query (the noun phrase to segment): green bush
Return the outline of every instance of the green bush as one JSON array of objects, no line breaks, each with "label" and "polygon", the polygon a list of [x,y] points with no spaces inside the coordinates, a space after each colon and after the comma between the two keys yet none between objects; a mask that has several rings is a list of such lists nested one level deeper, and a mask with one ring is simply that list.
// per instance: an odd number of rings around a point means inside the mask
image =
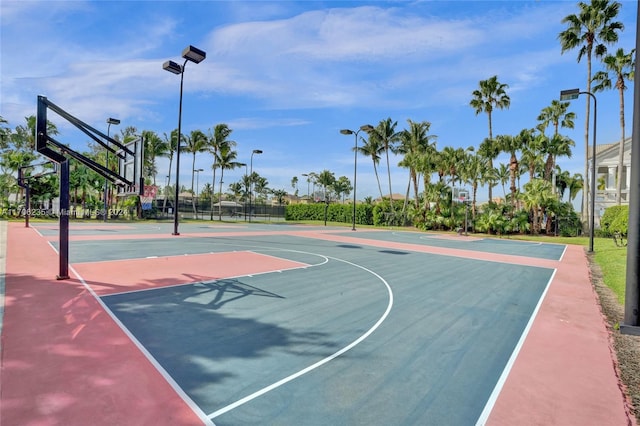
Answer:
[{"label": "green bush", "polygon": [[373,206],[372,219],[372,224],[376,226],[404,226],[407,222],[406,218],[402,214],[404,202],[403,200],[394,200],[393,205],[393,212],[389,200],[385,199],[385,200]]},{"label": "green bush", "polygon": [[[353,204],[343,204],[331,203],[327,205],[324,203],[316,203],[312,204],[297,204],[287,205],[285,209],[285,219],[289,221],[300,221],[304,220],[325,221],[325,208],[326,210],[326,221],[333,222],[352,223],[353,219]],[[358,203],[356,206],[356,223],[362,225],[373,225],[373,205]]]},{"label": "green bush", "polygon": [[623,235],[627,235],[628,229],[629,205],[621,205],[619,206],[613,206],[606,209],[600,221],[601,231],[602,229],[604,236],[611,237],[616,231]]}]

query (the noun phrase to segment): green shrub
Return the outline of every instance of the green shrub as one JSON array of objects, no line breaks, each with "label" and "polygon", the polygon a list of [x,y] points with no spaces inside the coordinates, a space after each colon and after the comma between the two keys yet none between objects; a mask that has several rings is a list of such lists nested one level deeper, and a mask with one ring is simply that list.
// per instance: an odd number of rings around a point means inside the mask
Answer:
[{"label": "green shrub", "polygon": [[611,237],[616,231],[623,235],[627,235],[628,229],[629,205],[621,205],[619,206],[613,206],[606,209],[600,221],[601,231],[602,229],[604,236]]},{"label": "green shrub", "polygon": [[[285,219],[289,221],[301,221],[306,220],[321,221],[325,221],[325,210],[326,212],[326,221],[333,222],[351,223],[353,220],[353,204],[321,203],[315,203],[313,204],[297,204],[287,205],[285,209]],[[363,225],[373,225],[373,206],[368,204],[358,203],[356,206],[356,223]]]}]

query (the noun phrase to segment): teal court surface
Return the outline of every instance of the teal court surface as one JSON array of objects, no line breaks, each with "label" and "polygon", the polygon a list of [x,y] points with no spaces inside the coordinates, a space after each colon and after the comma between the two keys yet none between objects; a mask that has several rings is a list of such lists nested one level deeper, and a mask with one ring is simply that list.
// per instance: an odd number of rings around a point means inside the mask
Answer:
[{"label": "teal court surface", "polygon": [[70,280],[55,280],[59,258],[57,223],[7,224],[5,233],[6,249],[2,354],[2,418],[10,424],[64,424],[379,425],[635,424],[619,385],[607,333],[590,284],[586,258],[582,247],[427,233],[277,224],[204,222],[180,224],[180,236],[171,236],[172,224],[80,223],[71,225],[69,250]]}]

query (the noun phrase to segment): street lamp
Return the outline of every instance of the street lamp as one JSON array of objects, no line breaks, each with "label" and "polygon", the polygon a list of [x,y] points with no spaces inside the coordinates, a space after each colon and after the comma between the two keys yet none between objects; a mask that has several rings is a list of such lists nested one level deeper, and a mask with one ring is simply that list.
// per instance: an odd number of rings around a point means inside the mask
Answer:
[{"label": "street lamp", "polygon": [[358,135],[360,131],[370,132],[374,129],[372,125],[367,124],[363,125],[356,131],[345,129],[340,130],[340,133],[346,135],[355,134],[354,160],[354,174],[353,197],[353,214],[352,231],[356,230],[355,223],[356,225],[356,190],[357,168],[357,157],[358,149],[357,145],[358,139]]},{"label": "street lamp", "polygon": [[[107,178],[105,178],[104,195],[104,210],[103,215],[104,213],[103,219],[106,223],[108,214],[108,194],[109,182]],[[106,121],[108,125],[107,134],[108,138],[110,134],[110,127],[113,123],[113,125],[119,125],[121,120],[114,118],[109,117]],[[108,148],[105,152],[105,168],[109,169],[108,168],[109,150],[108,152]]]},{"label": "street lamp", "polygon": [[301,175],[304,177],[307,177],[308,190],[307,193],[307,204],[309,201],[310,193],[309,195],[310,181],[309,174],[305,174],[307,173]]},{"label": "street lamp", "polygon": [[196,169],[192,170],[196,173],[196,191],[195,196],[198,197],[199,189],[199,173],[203,171],[204,171],[201,167],[200,169]]},{"label": "street lamp", "polygon": [[[245,189],[248,193],[248,164],[246,163],[239,163],[240,166],[244,166],[245,168]],[[244,218],[246,222],[247,219],[247,214],[246,203],[243,204]]]},{"label": "street lamp", "polygon": [[263,152],[262,150],[256,149],[254,151],[253,149],[250,159],[250,165],[249,186],[250,184],[249,193],[249,222],[251,222],[252,197],[252,186],[253,188],[252,181],[252,165],[253,155],[256,154],[262,154]]},{"label": "street lamp", "polygon": [[182,100],[183,96],[183,84],[185,65],[190,61],[198,64],[206,58],[206,52],[203,51],[193,46],[189,45],[182,52],[182,56],[185,60],[182,66],[177,63],[170,60],[164,62],[163,69],[172,73],[181,75],[180,86],[179,111],[178,124],[178,131],[176,149],[176,179],[174,215],[174,231],[171,235],[180,235],[178,231],[178,216],[179,194],[179,174],[181,135]]},{"label": "street lamp", "polygon": [[580,89],[570,89],[560,91],[560,100],[567,101],[577,99],[580,94],[588,94],[593,100],[594,104],[593,127],[592,163],[591,178],[591,198],[590,203],[591,207],[590,224],[590,238],[588,251],[593,254],[594,250],[594,234],[595,200],[596,178],[596,142],[597,106],[597,101],[595,95],[588,91],[580,91]]}]

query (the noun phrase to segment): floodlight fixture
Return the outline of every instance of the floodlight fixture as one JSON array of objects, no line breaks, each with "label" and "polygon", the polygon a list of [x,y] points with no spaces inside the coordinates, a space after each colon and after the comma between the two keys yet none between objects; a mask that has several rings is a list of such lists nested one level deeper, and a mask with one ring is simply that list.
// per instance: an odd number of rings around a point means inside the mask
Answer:
[{"label": "floodlight fixture", "polygon": [[106,122],[109,124],[115,125],[119,125],[121,121],[119,119],[113,118],[109,117]]},{"label": "floodlight fixture", "polygon": [[206,57],[206,52],[191,45],[187,46],[182,52],[182,57],[188,60],[197,64],[203,61]]},{"label": "floodlight fixture", "polygon": [[580,93],[580,89],[577,88],[575,89],[562,90],[560,93],[560,100],[563,101],[573,100],[578,98]]},{"label": "floodlight fixture", "polygon": [[182,74],[183,70],[183,67],[174,61],[169,60],[163,63],[163,69],[170,72],[174,74]]}]

